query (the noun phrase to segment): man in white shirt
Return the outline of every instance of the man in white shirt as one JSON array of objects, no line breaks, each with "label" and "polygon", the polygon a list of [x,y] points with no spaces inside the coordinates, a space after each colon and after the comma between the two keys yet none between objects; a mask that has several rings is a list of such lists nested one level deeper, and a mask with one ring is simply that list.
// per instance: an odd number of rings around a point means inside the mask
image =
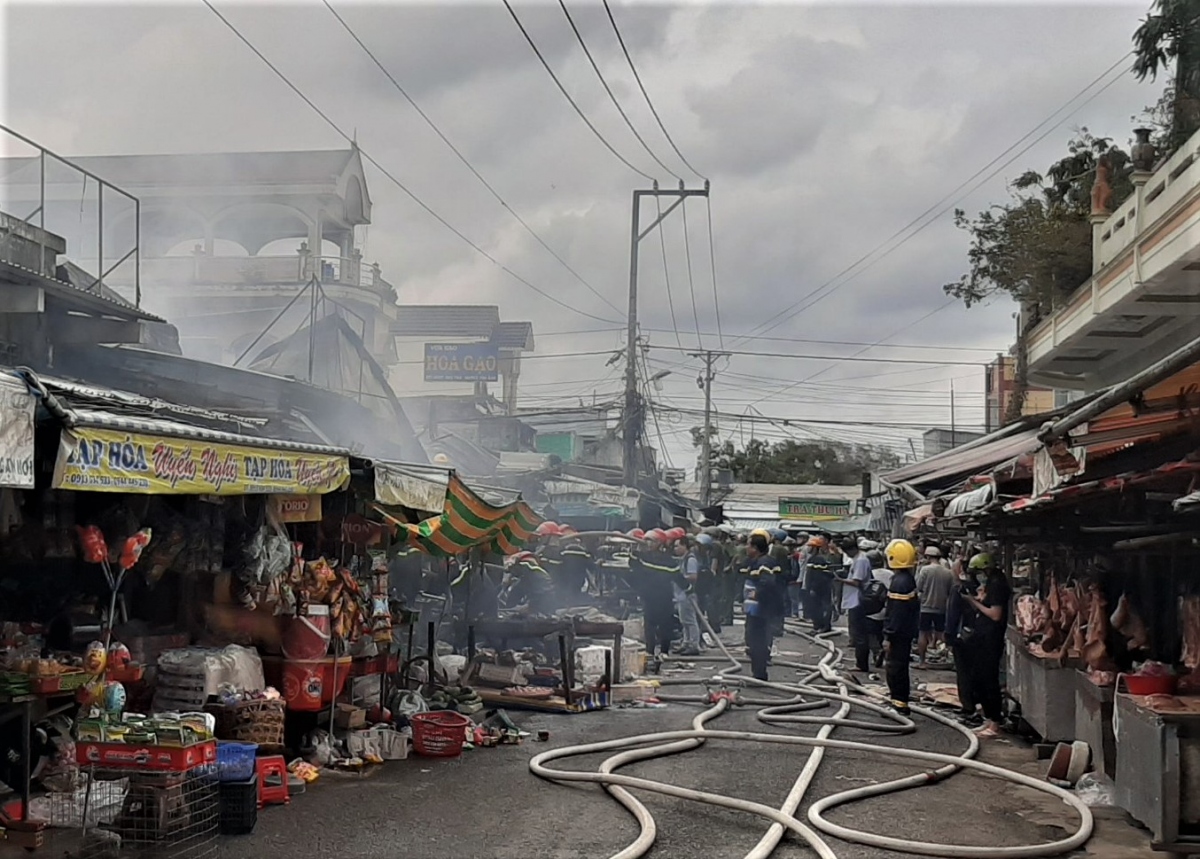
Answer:
[{"label": "man in white shirt", "polygon": [[842,581],[841,610],[847,614],[850,641],[854,651],[857,670],[865,673],[869,671],[870,643],[869,635],[870,627],[865,606],[861,606],[861,595],[860,590],[863,584],[872,578],[872,569],[870,561],[859,548],[857,540],[849,538],[842,543],[842,550],[845,556],[850,562],[846,576]]}]

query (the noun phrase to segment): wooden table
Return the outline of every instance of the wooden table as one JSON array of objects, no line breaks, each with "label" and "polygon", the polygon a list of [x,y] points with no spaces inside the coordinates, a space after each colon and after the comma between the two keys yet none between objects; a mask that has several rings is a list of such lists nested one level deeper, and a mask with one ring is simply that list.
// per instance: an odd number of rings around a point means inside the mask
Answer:
[{"label": "wooden table", "polygon": [[474,658],[474,643],[476,634],[500,639],[500,649],[507,649],[508,638],[546,638],[557,634],[561,640],[560,656],[564,687],[569,704],[574,680],[574,669],[573,660],[576,637],[613,637],[612,670],[609,679],[611,685],[621,676],[621,650],[624,633],[624,624],[620,622],[598,622],[570,619],[563,620],[530,618],[513,619],[476,622],[470,627],[468,661]]}]

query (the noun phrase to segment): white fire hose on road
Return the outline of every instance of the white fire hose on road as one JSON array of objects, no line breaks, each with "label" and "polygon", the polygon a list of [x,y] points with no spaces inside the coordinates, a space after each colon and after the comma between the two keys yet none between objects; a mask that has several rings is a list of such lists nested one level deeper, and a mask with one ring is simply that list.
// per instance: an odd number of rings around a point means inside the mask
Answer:
[{"label": "white fire hose on road", "polygon": [[[1042,780],[976,760],[979,739],[961,724],[928,708],[912,707],[914,712],[959,730],[968,740],[967,749],[958,756],[829,738],[838,725],[898,734],[916,732],[915,723],[880,704],[850,696],[851,689],[861,695],[874,694],[837,673],[842,653],[827,639],[792,630],[827,649],[816,667],[774,660],[774,666],[813,670],[793,685],[735,676],[743,665],[712,630],[702,612],[697,615],[729,661],[731,669],[712,678],[714,682],[773,690],[793,694],[792,700],[743,702],[766,706],[756,714],[760,721],[777,724],[821,724],[815,737],[708,729],[707,724],[728,710],[730,701],[723,698],[694,718],[691,730],[656,732],[545,751],[529,761],[533,774],[554,782],[597,782],[638,820],[639,836],[610,859],[638,859],[651,849],[657,835],[655,822],[647,807],[630,792],[632,788],[746,812],[769,819],[771,826],[745,859],[767,859],[789,830],[805,841],[821,859],[839,859],[821,833],[848,842],[923,856],[956,859],[1033,859],[1063,854],[1081,847],[1090,837],[1094,828],[1092,812],[1076,795]],[[1081,819],[1074,835],[1048,843],[1007,847],[954,845],[915,841],[848,828],[827,820],[823,814],[834,808],[868,798],[936,783],[963,769],[1018,784],[1063,800]],[[694,750],[711,740],[811,747],[811,753],[781,808],[618,773],[618,769],[633,763]],[[794,818],[823,760],[825,750],[832,748],[936,766],[915,775],[836,793],[810,804],[806,823]],[[547,765],[556,760],[600,752],[617,752],[592,772],[553,769]],[[840,706],[832,716],[796,715],[825,705],[837,701]],[[853,707],[887,720],[880,722],[845,718]],[[663,695],[664,700],[691,701],[696,699]],[[680,681],[681,686],[702,681]]]}]

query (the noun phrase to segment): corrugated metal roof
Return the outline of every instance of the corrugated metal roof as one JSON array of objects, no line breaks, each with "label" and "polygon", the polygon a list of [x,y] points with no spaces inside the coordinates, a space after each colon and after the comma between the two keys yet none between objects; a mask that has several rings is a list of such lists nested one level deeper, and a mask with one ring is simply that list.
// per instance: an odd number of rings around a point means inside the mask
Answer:
[{"label": "corrugated metal roof", "polygon": [[127,416],[114,412],[94,409],[72,408],[73,426],[111,429],[153,435],[190,439],[278,450],[288,450],[350,456],[350,451],[341,448],[258,437],[220,431],[160,418]]},{"label": "corrugated metal roof", "polygon": [[491,336],[491,342],[501,349],[527,351],[534,348],[533,327],[532,322],[500,322],[493,330]]},{"label": "corrugated metal roof", "polygon": [[430,336],[491,337],[494,330],[500,325],[499,308],[494,305],[403,305],[398,308],[398,318],[391,326],[391,333],[396,336]]},{"label": "corrugated metal roof", "polygon": [[1013,458],[1033,451],[1041,446],[1037,438],[1040,428],[1040,422],[1030,425],[1025,421],[1004,428],[977,441],[904,467],[883,476],[884,481],[892,485],[910,484],[919,487],[956,477],[967,477],[993,468]]}]

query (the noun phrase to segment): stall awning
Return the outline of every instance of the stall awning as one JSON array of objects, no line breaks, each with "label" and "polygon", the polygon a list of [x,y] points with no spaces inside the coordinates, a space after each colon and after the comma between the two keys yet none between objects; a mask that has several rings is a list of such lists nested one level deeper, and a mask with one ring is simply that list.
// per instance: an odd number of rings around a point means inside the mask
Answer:
[{"label": "stall awning", "polygon": [[881,478],[890,486],[912,485],[919,488],[930,485],[937,486],[952,482],[953,478],[963,478],[985,473],[1015,458],[1038,449],[1041,445],[1037,438],[1041,425],[1013,424],[976,441],[907,466],[885,475]]},{"label": "stall awning", "polygon": [[227,433],[156,418],[133,418],[98,410],[72,409],[73,427],[63,430],[52,483],[52,488],[85,491],[201,495],[289,494],[321,494],[341,489],[349,479],[349,453],[341,449]]},{"label": "stall awning", "polygon": [[942,518],[951,518],[963,516],[980,511],[988,505],[995,497],[995,487],[994,483],[989,482],[955,496],[947,504]]},{"label": "stall awning", "polygon": [[1121,491],[1128,487],[1141,485],[1192,473],[1200,472],[1200,462],[1187,459],[1169,463],[1147,471],[1131,471],[1109,477],[1073,484],[1066,484],[1037,496],[1016,499],[1002,507],[1004,513],[1020,513],[1053,506],[1060,503],[1069,503],[1081,498],[1101,493]]},{"label": "stall awning", "polygon": [[422,511],[436,512],[443,509],[451,474],[450,469],[426,465],[376,461],[372,465],[374,473],[375,497],[378,502],[391,506],[401,506]]},{"label": "stall awning", "polygon": [[504,505],[490,505],[470,489],[456,475],[450,474],[444,496],[442,513],[417,524],[403,523],[378,505],[376,509],[398,528],[408,544],[426,553],[436,555],[457,555],[478,547],[497,554],[510,554],[519,550],[532,536],[542,520],[525,502],[520,500]]},{"label": "stall awning", "polygon": [[820,522],[818,528],[836,534],[848,534],[856,532],[869,530],[870,524],[870,513],[865,513],[840,519]]}]

